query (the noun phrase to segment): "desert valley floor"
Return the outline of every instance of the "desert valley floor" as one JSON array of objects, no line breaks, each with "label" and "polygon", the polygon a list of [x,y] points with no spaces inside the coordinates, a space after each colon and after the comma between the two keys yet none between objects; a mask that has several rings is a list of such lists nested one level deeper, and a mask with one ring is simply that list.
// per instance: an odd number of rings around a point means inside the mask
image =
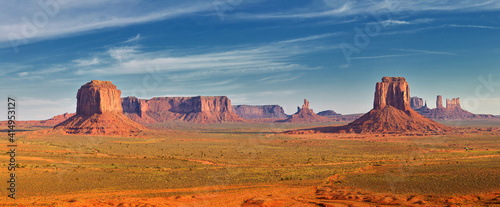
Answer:
[{"label": "desert valley floor", "polygon": [[[289,130],[343,124],[338,122],[309,124],[271,123],[233,123],[217,124],[161,123],[147,125],[151,130],[142,132],[138,137],[66,135],[50,133],[44,128],[27,128],[19,136],[17,181],[18,189],[16,201],[2,196],[0,205],[37,206],[347,206],[402,205],[406,206],[479,205],[500,205],[500,144],[498,140],[500,121],[449,121],[440,123],[461,128],[453,132],[442,135],[414,135],[406,136],[385,134],[281,133]],[[3,163],[7,163],[8,154],[0,156]],[[2,167],[2,174],[6,175],[8,168]],[[2,139],[1,146],[6,146],[8,141]],[[5,186],[1,191],[6,196]]]}]

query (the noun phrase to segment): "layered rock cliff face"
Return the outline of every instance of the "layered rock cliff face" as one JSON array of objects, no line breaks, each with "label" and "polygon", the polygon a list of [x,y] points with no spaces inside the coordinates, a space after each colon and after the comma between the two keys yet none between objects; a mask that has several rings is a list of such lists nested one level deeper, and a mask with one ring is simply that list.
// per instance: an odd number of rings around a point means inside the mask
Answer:
[{"label": "layered rock cliff face", "polygon": [[89,115],[107,113],[105,112],[122,113],[121,98],[121,91],[117,90],[116,86],[109,81],[104,81],[94,80],[84,85],[78,90],[77,97],[77,115]]},{"label": "layered rock cliff face", "polygon": [[[415,110],[419,109],[423,107],[424,107],[424,100],[422,98],[416,97],[411,97],[410,102],[410,107]],[[426,103],[425,105],[427,105]]]},{"label": "layered rock cliff face", "polygon": [[55,130],[60,130],[69,134],[81,134],[104,135],[123,135],[127,136],[131,135],[135,135],[145,129],[145,128],[123,115],[123,110],[121,104],[121,91],[117,89],[115,85],[108,81],[102,81],[94,80],[80,87],[77,94],[77,111],[76,115],[72,116],[54,127]]},{"label": "layered rock cliff face", "polygon": [[376,86],[374,101],[374,108],[369,112],[357,120],[342,128],[340,131],[362,133],[391,133],[414,132],[420,132],[424,133],[428,132],[437,133],[446,131],[452,129],[422,116],[410,108],[409,86],[405,79],[401,77],[384,77],[381,82],[377,83]]},{"label": "layered rock cliff face", "polygon": [[235,105],[237,106],[232,106],[233,111],[238,115],[245,119],[259,119],[268,118],[273,119],[286,118],[288,117],[284,112],[283,108],[281,106],[277,105],[262,105],[258,106],[244,105]]},{"label": "layered rock cliff face", "polygon": [[410,105],[409,88],[408,84],[404,78],[400,77],[383,77],[382,82],[378,82],[376,85],[375,97],[374,102],[374,108],[372,109],[379,110],[385,108],[387,105],[395,107],[395,108],[406,112],[411,109]]},{"label": "layered rock cliff face", "polygon": [[298,111],[290,117],[280,122],[300,123],[320,122],[326,122],[331,120],[327,118],[320,116],[313,112],[313,110],[309,108],[309,103],[310,102],[305,99],[304,98],[304,103],[302,107],[303,108],[298,107]]},{"label": "layered rock cliff face", "polygon": [[225,96],[214,96],[210,97],[202,96],[196,97],[158,97],[147,100],[134,97],[127,97],[122,99],[122,105],[124,114],[133,120],[143,124],[150,123],[160,122],[181,121],[199,123],[241,122],[244,122],[245,120],[233,112],[231,106],[231,101]]},{"label": "layered rock cliff face", "polygon": [[432,109],[425,107],[416,110],[417,112],[426,117],[435,120],[457,120],[480,119],[491,119],[498,118],[494,116],[486,114],[474,114],[465,110],[461,108],[460,102],[460,98],[446,99],[446,107],[443,107],[442,102],[442,96],[438,95],[436,103],[436,108]]}]

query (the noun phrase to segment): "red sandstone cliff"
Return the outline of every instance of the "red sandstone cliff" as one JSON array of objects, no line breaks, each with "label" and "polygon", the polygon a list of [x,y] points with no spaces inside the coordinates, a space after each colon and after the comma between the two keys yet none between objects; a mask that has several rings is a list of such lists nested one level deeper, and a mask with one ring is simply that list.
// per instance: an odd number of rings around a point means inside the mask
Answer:
[{"label": "red sandstone cliff", "polygon": [[69,134],[81,134],[104,135],[135,135],[144,129],[144,127],[124,116],[120,97],[121,91],[117,89],[115,85],[108,81],[102,81],[94,80],[80,87],[77,94],[77,113],[65,121],[55,126],[53,130],[60,130]]},{"label": "red sandstone cliff", "polygon": [[201,96],[196,97],[158,97],[147,100],[134,97],[127,97],[122,99],[122,105],[124,114],[136,121],[143,124],[159,122],[181,121],[199,123],[241,122],[246,121],[232,111],[231,102],[226,96],[215,96],[211,97]]}]

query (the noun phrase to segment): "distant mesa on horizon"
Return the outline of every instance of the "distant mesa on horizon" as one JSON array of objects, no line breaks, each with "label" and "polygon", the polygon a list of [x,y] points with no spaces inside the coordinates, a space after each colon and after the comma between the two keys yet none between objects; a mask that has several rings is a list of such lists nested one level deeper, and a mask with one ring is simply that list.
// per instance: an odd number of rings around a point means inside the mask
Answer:
[{"label": "distant mesa on horizon", "polygon": [[128,97],[122,98],[121,104],[123,108],[123,112],[126,116],[139,123],[144,124],[163,122],[181,121],[195,123],[211,123],[234,122],[245,122],[247,121],[232,111],[231,102],[226,96],[197,96],[195,97],[156,97],[148,100],[146,99],[139,99],[135,97]]},{"label": "distant mesa on horizon", "polygon": [[323,122],[325,122],[329,121],[329,119],[325,117],[317,115],[317,114],[313,112],[313,110],[309,108],[309,103],[310,102],[305,99],[304,98],[304,103],[301,107],[303,108],[297,107],[297,112],[287,119],[278,122],[300,123]]},{"label": "distant mesa on horizon", "polygon": [[288,118],[288,115],[286,115],[282,107],[278,105],[234,105],[236,106],[232,106],[233,111],[238,115],[243,118],[246,119],[277,119]]},{"label": "distant mesa on horizon", "polygon": [[[122,114],[129,118],[127,119],[119,115],[117,123],[121,123],[132,128],[141,128],[134,123],[136,122],[143,125],[162,122],[211,123],[234,122],[261,122],[266,123],[277,122],[300,123],[327,122],[352,122],[360,118],[362,114],[341,115],[333,110],[326,110],[315,114],[309,106],[309,102],[305,98],[302,107],[297,107],[297,113],[288,116],[280,105],[231,105],[231,100],[225,96],[166,97],[157,97],[149,99],[139,99],[135,97],[120,97],[121,92],[109,81],[92,80],[81,87],[77,94],[77,112],[58,115],[47,120],[35,121],[18,121],[18,123],[28,127],[51,127],[55,126],[59,129],[63,128],[62,123],[64,122],[69,133],[104,133],[108,134],[119,133],[109,129],[101,132],[96,128],[89,126],[83,128],[69,125],[66,121],[76,115],[80,117],[98,114],[101,118],[90,121],[104,120],[112,114]],[[384,77],[381,82],[377,83],[374,99],[374,110],[382,110],[388,105],[412,115],[407,109],[412,109],[427,118],[434,120],[469,120],[496,119],[500,117],[486,114],[474,114],[462,109],[460,103],[460,98],[446,99],[446,107],[443,106],[443,96],[437,95],[435,110],[428,108],[427,102],[418,97],[409,97],[409,88],[404,77]],[[76,117],[70,120],[75,122]],[[80,119],[80,123],[86,122]],[[5,125],[5,121],[0,124]],[[356,131],[364,131],[360,129]]]},{"label": "distant mesa on horizon", "polygon": [[334,116],[332,117],[343,115],[338,113],[337,113],[333,110],[326,110],[324,111],[318,112],[317,115],[325,117],[330,117]]},{"label": "distant mesa on horizon", "polygon": [[498,117],[490,114],[474,114],[461,108],[460,99],[459,97],[450,99],[446,99],[446,107],[443,106],[443,99],[441,95],[437,95],[436,102],[436,108],[432,109],[428,108],[427,104],[423,105],[420,104],[423,103],[423,99],[418,97],[412,97],[412,108],[420,114],[430,119],[437,120],[468,120],[475,119],[473,120],[486,119],[493,119]]}]

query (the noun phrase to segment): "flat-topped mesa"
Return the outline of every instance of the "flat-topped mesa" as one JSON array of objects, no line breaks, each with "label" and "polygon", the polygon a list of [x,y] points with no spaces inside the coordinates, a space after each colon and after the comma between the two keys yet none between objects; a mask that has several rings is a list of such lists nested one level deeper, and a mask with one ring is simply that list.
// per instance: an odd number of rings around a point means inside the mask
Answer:
[{"label": "flat-topped mesa", "polygon": [[382,109],[388,105],[395,107],[395,108],[406,112],[411,109],[410,104],[409,88],[408,84],[405,79],[406,78],[400,77],[383,77],[382,82],[378,82],[376,85],[374,104],[374,109],[378,110]]},{"label": "flat-topped mesa", "polygon": [[445,108],[443,106],[443,100],[441,95],[438,95],[436,101],[436,107],[437,109],[441,109]]},{"label": "flat-topped mesa", "polygon": [[77,97],[77,115],[87,115],[100,114],[108,112],[117,113],[122,113],[123,111],[121,103],[121,91],[114,85],[109,81],[93,80],[84,85],[78,90]]},{"label": "flat-topped mesa", "polygon": [[281,106],[277,105],[259,105],[255,106],[251,105],[235,105],[237,106],[232,106],[232,109],[234,113],[245,119],[257,119],[270,118],[274,119],[283,118],[287,118],[287,116],[284,112],[283,108]]},{"label": "flat-topped mesa", "polygon": [[232,108],[230,99],[225,96],[216,96],[212,98],[213,97],[206,97],[198,96],[199,99],[201,107],[201,112],[220,112],[218,113],[227,112],[232,112]]},{"label": "flat-topped mesa", "polygon": [[179,120],[188,122],[205,123],[230,122],[244,122],[245,120],[233,112],[230,99],[225,96],[198,96],[194,97],[156,97],[148,100],[144,99],[138,99],[134,97],[127,97],[122,99],[123,112],[131,119],[140,123],[145,123],[166,122]]}]

